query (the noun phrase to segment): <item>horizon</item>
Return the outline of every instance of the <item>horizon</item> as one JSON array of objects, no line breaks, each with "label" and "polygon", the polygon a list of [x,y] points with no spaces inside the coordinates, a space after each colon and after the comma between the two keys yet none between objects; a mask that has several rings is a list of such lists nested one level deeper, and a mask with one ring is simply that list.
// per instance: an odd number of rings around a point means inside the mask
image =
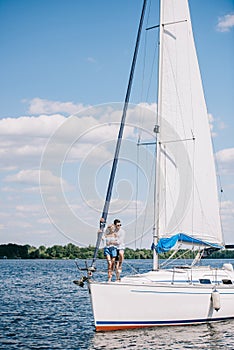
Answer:
[{"label": "horizon", "polygon": [[[108,164],[116,135],[116,125],[119,121],[118,110],[124,99],[141,8],[142,1],[121,0],[116,3],[103,0],[98,2],[54,1],[43,2],[36,0],[32,2],[12,0],[3,0],[0,4],[0,28],[1,32],[0,45],[2,51],[0,69],[2,80],[2,102],[0,106],[1,159],[1,176],[0,245],[10,240],[13,244],[42,246],[51,245],[81,244],[81,246],[94,245],[106,189],[104,178],[108,178],[108,169],[104,168],[104,164]],[[226,244],[233,243],[234,205],[234,147],[233,140],[234,120],[233,116],[234,106],[234,70],[233,66],[234,54],[234,4],[232,0],[215,1],[203,0],[190,0],[190,7],[193,29],[198,55],[213,138],[216,159],[219,171],[218,179],[222,184],[221,213]],[[78,136],[82,141],[81,146],[64,150],[64,163],[62,168],[50,173],[42,169],[46,147],[55,134],[59,136],[59,129],[63,124],[65,132],[68,121],[72,123],[70,116],[78,113],[79,122],[73,125],[74,134],[65,134],[74,141]],[[131,228],[129,245],[133,250],[136,244],[132,239],[136,237],[140,245],[149,246],[152,239],[148,229],[144,236],[140,236]],[[145,104],[151,108],[154,102],[151,95],[149,101],[142,100],[139,91],[133,89],[131,103],[138,105]],[[97,193],[90,200],[89,193],[93,188],[83,189],[87,179],[93,180],[94,168],[101,180],[98,188],[96,179],[92,182]],[[64,221],[63,211],[68,203],[72,213],[79,216],[79,223],[76,219],[73,225]],[[121,218],[124,227],[129,224],[129,217],[134,215],[133,204]],[[121,215],[117,203],[110,215],[110,220]],[[113,107],[111,118],[104,115],[100,126],[100,113]],[[62,204],[58,202],[57,191],[59,185],[65,194]],[[46,199],[42,192],[46,189],[48,198],[54,202],[49,208],[45,208]],[[126,185],[119,188],[119,194],[126,192],[131,196],[131,189]],[[145,197],[135,205],[140,209],[145,209]],[[89,151],[89,159],[93,163],[90,167],[82,160],[87,158],[87,146]],[[134,134],[134,130],[129,127],[126,132],[130,135]],[[58,216],[58,221],[54,222],[51,212]],[[117,190],[114,194],[115,203],[118,196]],[[101,146],[94,149],[96,142]],[[78,166],[83,166],[82,172]]]}]

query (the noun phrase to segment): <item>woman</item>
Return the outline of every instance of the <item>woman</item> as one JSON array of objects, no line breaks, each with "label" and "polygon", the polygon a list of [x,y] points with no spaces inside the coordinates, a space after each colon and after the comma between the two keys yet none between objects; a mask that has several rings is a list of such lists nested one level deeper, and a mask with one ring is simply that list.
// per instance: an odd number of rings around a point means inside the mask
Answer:
[{"label": "woman", "polygon": [[117,248],[118,244],[117,235],[115,231],[115,225],[111,224],[109,225],[108,225],[104,235],[103,238],[105,246],[104,247],[104,255],[106,258],[108,266],[108,282],[111,282],[112,277],[115,264],[115,260],[117,256]]}]

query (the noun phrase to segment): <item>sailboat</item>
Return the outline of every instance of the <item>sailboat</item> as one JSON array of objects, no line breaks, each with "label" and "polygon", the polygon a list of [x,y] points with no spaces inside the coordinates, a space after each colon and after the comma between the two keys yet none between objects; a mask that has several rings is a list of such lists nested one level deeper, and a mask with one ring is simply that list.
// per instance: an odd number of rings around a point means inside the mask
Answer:
[{"label": "sailboat", "polygon": [[[144,0],[129,81],[111,173],[95,252],[91,266],[87,266],[88,275],[81,282],[87,281],[92,306],[96,331],[104,331],[145,327],[197,324],[234,318],[234,275],[233,266],[228,263],[219,268],[197,265],[205,251],[211,251],[225,248],[222,232],[216,178],[216,173],[207,111],[192,30],[188,0],[160,0],[160,22],[158,26],[159,34],[157,122],[152,127],[155,133],[156,160],[155,183],[155,214],[152,239],[153,261],[152,269],[146,273],[124,276],[120,281],[106,282],[95,281],[92,275],[95,271],[95,263],[102,235],[106,224],[123,132],[139,44],[147,1]],[[164,252],[175,251],[176,247],[189,247],[196,250],[196,257],[190,265],[161,268],[159,262],[159,255]]]}]

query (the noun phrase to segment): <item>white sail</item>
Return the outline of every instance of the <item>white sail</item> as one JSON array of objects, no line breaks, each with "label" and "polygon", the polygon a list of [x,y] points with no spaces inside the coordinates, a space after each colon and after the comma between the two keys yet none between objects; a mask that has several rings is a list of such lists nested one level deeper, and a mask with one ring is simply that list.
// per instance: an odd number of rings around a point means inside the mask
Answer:
[{"label": "white sail", "polygon": [[222,237],[217,190],[215,167],[207,111],[197,58],[187,0],[162,0],[161,5],[161,22],[162,26],[160,37],[159,90],[158,107],[160,131],[159,136],[158,159],[160,171],[158,175],[159,201],[160,214],[159,223],[159,236],[169,237],[178,233],[184,233],[199,239],[214,243],[222,244]]}]

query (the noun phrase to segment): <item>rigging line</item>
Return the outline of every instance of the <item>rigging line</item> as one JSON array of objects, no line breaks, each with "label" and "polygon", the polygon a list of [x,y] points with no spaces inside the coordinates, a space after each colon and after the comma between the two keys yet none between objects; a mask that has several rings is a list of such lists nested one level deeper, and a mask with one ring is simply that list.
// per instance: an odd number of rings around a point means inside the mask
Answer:
[{"label": "rigging line", "polygon": [[[200,209],[201,214],[207,225],[211,230],[211,231],[215,233],[217,228],[212,225],[209,219],[208,221],[204,211],[204,207],[202,202],[200,193],[198,189],[198,184],[194,175],[195,174],[195,164],[193,164],[193,176],[194,176],[193,180],[193,197],[195,197],[195,193],[197,195],[199,203]],[[211,144],[212,142],[213,152],[214,150],[214,146],[213,139],[211,136]],[[219,204],[219,214],[221,214],[221,207]],[[221,230],[223,229],[222,225],[222,221],[220,219]],[[215,165],[216,167],[216,160],[214,156]],[[195,143],[194,145],[194,153],[195,151]],[[194,225],[194,221],[193,219],[193,223]],[[195,163],[195,158],[194,161]]]},{"label": "rigging line", "polygon": [[[165,188],[164,192],[165,198],[165,207],[164,214],[165,212],[164,219],[164,227],[167,227],[167,219],[168,221],[167,214],[167,203],[168,205],[167,198],[169,199],[170,196],[170,203],[172,203],[172,204],[175,209],[176,205],[176,200],[174,200],[174,195],[173,197],[174,191],[174,189],[173,191],[170,185],[169,187],[169,181],[166,179],[168,178],[167,175],[167,161],[171,162],[173,161],[169,158],[165,156],[164,159],[164,174]],[[176,227],[178,228],[179,224],[180,224],[181,220],[178,216],[176,212],[177,211],[173,211],[173,215],[175,216]],[[161,151],[164,155],[168,155],[167,154],[166,146],[164,144],[164,148],[161,147]],[[167,184],[168,182],[168,186]]]},{"label": "rigging line", "polygon": [[[187,20],[182,20],[178,21],[170,22],[162,24],[163,27],[169,25],[176,24],[180,23],[187,22]],[[150,30],[153,29],[158,28],[161,26],[159,25],[156,25],[146,28],[146,30]]]},{"label": "rigging line", "polygon": [[[146,61],[145,63],[146,55],[147,37],[148,36],[145,36],[144,47],[143,64],[142,75],[141,84],[140,101],[143,101],[144,81],[145,81],[145,71]],[[143,123],[143,118],[142,109],[140,109],[139,117],[138,118],[139,125],[140,127]],[[140,140],[142,133],[142,132],[141,128],[138,128],[138,141]],[[149,17],[149,13],[148,11],[148,15]]]},{"label": "rigging line", "polygon": [[[179,110],[179,113],[180,117],[181,117],[183,113],[182,114],[181,102],[180,97],[178,91],[178,87],[176,83],[176,79],[175,72],[173,68],[173,66],[170,55],[168,55],[168,49],[167,45],[165,45],[165,49],[169,60],[171,71],[172,76],[173,78],[174,86],[177,98]],[[192,129],[191,131],[192,136],[191,138],[187,138],[180,140],[173,140],[162,142],[164,141],[159,141],[163,144],[168,143],[181,142],[186,141],[187,144],[187,141],[195,141],[195,139]],[[185,127],[185,125],[182,119],[181,118],[182,124],[184,136],[186,136]],[[192,119],[194,122],[193,113],[193,107],[192,110]],[[193,198],[194,196],[194,185],[193,187]],[[194,173],[194,163],[193,165],[193,175]],[[189,54],[189,50],[187,48],[187,50]],[[192,96],[190,96],[190,97],[192,101]],[[193,153],[194,151],[194,146],[193,148]],[[187,21],[183,21],[181,22],[185,22]],[[193,160],[194,162],[194,158],[193,156]],[[191,79],[190,82],[191,84]],[[189,57],[188,58],[189,60]]]},{"label": "rigging line", "polygon": [[[212,148],[214,153],[214,157],[216,173],[217,181],[220,189],[219,198],[218,196],[219,202],[219,213],[221,219],[221,213],[222,208],[221,204],[222,202],[222,198],[224,198],[223,194],[223,190],[222,186],[220,173],[219,168],[219,164],[217,160],[215,148],[214,141],[211,132],[211,138]],[[220,219],[221,231],[223,235],[223,227],[222,220]]]},{"label": "rigging line", "polygon": [[[187,138],[180,140],[182,139],[177,140],[163,141],[159,140],[161,141],[158,143],[162,144],[173,143],[179,142],[190,141],[194,141],[195,139],[194,135],[192,138]],[[192,129],[191,132],[193,135]]]},{"label": "rigging line", "polygon": [[[164,188],[165,200],[165,209],[164,213],[165,211],[164,220],[164,226],[166,229],[167,225],[167,191],[168,187],[169,187],[170,196],[172,197],[171,195],[171,191],[170,186],[166,186],[167,180],[167,165],[168,159],[165,155],[164,160],[164,170],[163,168],[164,174],[165,184]],[[164,151],[166,156],[167,152],[166,147],[164,144],[164,148],[163,150],[161,146],[161,149],[164,154]],[[173,204],[174,206],[174,203]]]},{"label": "rigging line", "polygon": [[134,273],[138,274],[139,272],[140,271],[136,268],[133,268],[135,267],[131,264],[126,262],[126,258],[123,263],[123,264],[128,266]]},{"label": "rigging line", "polygon": [[[144,46],[143,53],[144,51],[143,60],[142,79],[140,98],[140,102],[143,102],[144,100],[143,94],[144,92],[144,87],[146,68],[146,57],[147,45],[147,40],[148,36],[146,35],[145,34]],[[144,114],[143,115],[143,110],[141,107],[140,110],[138,121],[139,122],[138,133],[138,139],[137,146],[141,143],[140,142],[142,135],[142,129]],[[149,19],[150,10],[151,6],[151,0],[150,3],[146,23],[148,23]],[[137,164],[140,164],[138,163],[139,157],[139,149],[137,148]],[[137,220],[136,219],[135,232],[135,237],[136,238]],[[145,100],[147,101],[147,94]],[[137,208],[136,210],[136,216],[137,214]],[[136,243],[136,239],[135,238],[135,244]],[[137,175],[138,177],[138,172]],[[137,196],[136,199],[137,201]]]},{"label": "rigging line", "polygon": [[[146,34],[144,37],[145,38],[144,42],[144,46],[143,53],[144,51],[143,60],[142,79],[141,90],[140,97],[140,101],[143,101],[143,93],[144,89],[143,86],[144,88],[145,75],[146,59],[147,43],[147,38],[148,38]],[[150,2],[150,6],[149,6],[147,18],[146,23],[148,23],[149,19],[150,10],[151,4],[151,0]]]},{"label": "rigging line", "polygon": [[[179,260],[189,252],[190,252],[190,249],[188,249],[183,252],[177,257],[176,257],[172,260],[169,259],[175,254],[172,253],[170,257],[169,257],[165,263],[167,262],[167,264],[163,265],[165,267],[171,264],[172,263],[173,263],[177,260]],[[179,250],[178,248],[177,253]],[[186,259],[185,257],[184,259]]]},{"label": "rigging line", "polygon": [[[135,234],[135,250],[136,248],[136,242],[138,223],[138,196],[139,180],[139,167],[137,166],[136,169],[136,189],[135,206],[135,223],[136,221],[135,228],[134,232]],[[139,162],[139,147],[137,147],[137,164],[138,166]]]},{"label": "rigging line", "polygon": [[[145,35],[144,50],[143,69],[143,73],[141,89],[141,93],[140,102],[143,102],[144,100],[143,94],[145,78],[146,70],[146,61],[148,41],[148,35]],[[148,101],[149,97],[149,93],[152,81],[153,73],[155,65],[156,58],[157,44],[155,47],[152,63],[151,62],[150,76],[148,80],[148,86],[146,90],[145,101],[146,102]],[[139,125],[141,126],[143,125],[143,121],[144,115],[141,113],[140,113],[139,121]],[[148,17],[146,23],[147,24],[148,24],[151,5],[151,0],[150,3],[148,13]],[[141,139],[142,131],[142,129],[139,129],[139,140]],[[140,111],[143,112],[143,109]]]},{"label": "rigging line", "polygon": [[[155,47],[154,54],[151,66],[150,72],[151,72],[147,90],[146,97],[146,101],[148,101],[150,88],[152,81],[153,73],[156,59],[157,45]],[[154,144],[156,143],[147,142],[143,143],[139,141],[141,140],[142,129],[138,130],[140,131],[139,133],[137,146],[144,145],[149,145]],[[142,233],[140,239],[140,247],[142,246],[143,234],[145,228],[146,218],[146,213],[144,217],[143,224]],[[137,241],[136,236],[136,231],[138,226],[137,223],[137,210],[136,212],[136,216],[135,235],[135,245]],[[143,117],[144,117],[141,113],[141,125],[143,125]],[[138,157],[137,160],[137,164],[139,164],[139,159]],[[138,156],[139,158],[139,147],[138,149]],[[137,203],[136,201],[136,205],[137,207]],[[139,177],[139,172],[138,175]],[[152,175],[151,178],[152,180]],[[152,170],[151,171],[152,173]]]},{"label": "rigging line", "polygon": [[143,24],[146,6],[147,0],[144,0],[141,15],[140,21],[138,29],[136,42],[133,57],[129,78],[126,95],[125,98],[124,105],[118,137],[112,167],[107,190],[105,202],[100,223],[100,230],[98,234],[96,245],[93,258],[91,265],[91,268],[94,268],[95,263],[101,242],[102,236],[105,226],[106,221],[108,214],[113,186],[116,172],[118,163],[118,160],[121,144],[125,123],[127,111],[131,90],[136,63],[138,52]]},{"label": "rigging line", "polygon": [[[140,247],[142,247],[142,241],[145,234],[144,233],[146,225],[146,219],[148,211],[148,209],[150,205],[150,201],[148,200],[146,200],[146,206],[144,210],[144,214],[143,218],[141,222],[142,222],[142,226],[141,230],[142,230],[141,236],[137,239],[135,240],[138,241],[140,240]],[[151,169],[149,169],[149,178],[148,195],[152,192],[151,191],[153,180],[154,167],[155,157],[154,158],[154,162],[152,162]],[[149,230],[145,231],[148,232],[148,231]]]},{"label": "rigging line", "polygon": [[[181,104],[181,98],[179,94],[177,81],[175,69],[174,71],[173,66],[172,57],[169,53],[169,49],[166,40],[164,40],[164,45],[166,53],[165,52],[163,53],[166,58],[168,58],[170,69],[171,67],[171,72],[173,80],[175,91],[178,103],[179,113],[179,114],[183,129],[183,133],[185,137],[186,136],[185,127],[182,116],[183,116]],[[163,34],[165,34],[165,30],[163,28]]]},{"label": "rigging line", "polygon": [[192,232],[192,236],[194,233],[194,221],[195,205],[195,185],[194,187],[195,179],[195,149],[196,147],[195,142],[195,138],[194,140],[192,152],[193,152],[192,163],[193,161],[192,168],[192,186],[192,219],[192,227],[191,225]]},{"label": "rigging line", "polygon": [[[150,190],[153,186],[154,185],[153,181],[154,177],[154,173],[156,158],[156,147],[154,150],[154,162],[153,160],[151,167],[151,171],[149,168],[150,178],[149,185],[149,189],[148,193],[152,192]],[[145,210],[145,212],[143,220],[142,232],[141,237],[140,246],[142,246],[143,234],[144,230],[145,232],[146,220],[148,209],[148,208],[150,204],[149,200],[147,200],[147,204]]]},{"label": "rigging line", "polygon": [[[151,84],[153,75],[154,67],[156,67],[155,63],[156,59],[156,52],[159,45],[158,40],[157,38],[157,44],[156,42],[154,53],[152,62],[150,71],[151,73],[149,81],[148,86],[146,97],[146,102],[148,99],[149,95],[149,91]],[[150,3],[150,8],[151,6],[151,1]]]},{"label": "rigging line", "polygon": [[196,193],[199,201],[201,216],[202,216],[204,221],[207,225],[207,227],[208,227],[213,231],[211,232],[215,233],[217,228],[211,225],[211,220],[207,220],[207,216],[205,214],[204,210],[204,206],[203,206],[200,193],[198,189],[198,185],[196,180],[194,177],[194,196],[196,191]]},{"label": "rigging line", "polygon": [[[219,162],[218,164],[217,158],[218,157],[214,156],[215,166],[217,178],[220,189],[220,192],[223,193],[223,190],[221,180],[219,166]],[[212,132],[211,134],[211,139],[212,147],[214,155],[216,154],[215,146],[214,144],[214,140],[212,136]],[[209,124],[210,126],[210,123]]]},{"label": "rigging line", "polygon": [[171,260],[174,255],[178,252],[182,245],[183,244],[179,244],[168,258],[163,262],[162,263],[161,265],[160,263],[160,267],[162,267],[166,266],[171,263]]},{"label": "rigging line", "polygon": [[153,72],[155,68],[154,68],[156,65],[155,66],[156,56],[158,44],[155,45],[155,46],[153,58],[151,66],[151,68],[150,73],[151,71],[148,87],[146,97],[146,101],[148,100],[149,96],[149,92],[151,85],[153,76]]},{"label": "rigging line", "polygon": [[195,206],[195,167],[196,165],[195,160],[196,148],[195,137],[193,131],[195,127],[194,111],[194,107],[192,89],[192,82],[191,75],[192,77],[191,69],[192,55],[188,45],[189,41],[189,33],[190,29],[193,37],[193,34],[192,25],[190,21],[191,25],[189,29],[189,22],[188,24],[186,33],[186,37],[187,43],[186,43],[188,62],[189,62],[188,66],[189,74],[190,79],[189,80],[190,103],[191,107],[191,115],[192,127],[191,131],[193,143],[191,153],[192,151],[192,165],[191,163],[192,169],[192,187],[191,202],[192,200],[191,207],[192,205],[191,221],[192,225],[191,226],[192,236],[194,233],[194,226]]}]

